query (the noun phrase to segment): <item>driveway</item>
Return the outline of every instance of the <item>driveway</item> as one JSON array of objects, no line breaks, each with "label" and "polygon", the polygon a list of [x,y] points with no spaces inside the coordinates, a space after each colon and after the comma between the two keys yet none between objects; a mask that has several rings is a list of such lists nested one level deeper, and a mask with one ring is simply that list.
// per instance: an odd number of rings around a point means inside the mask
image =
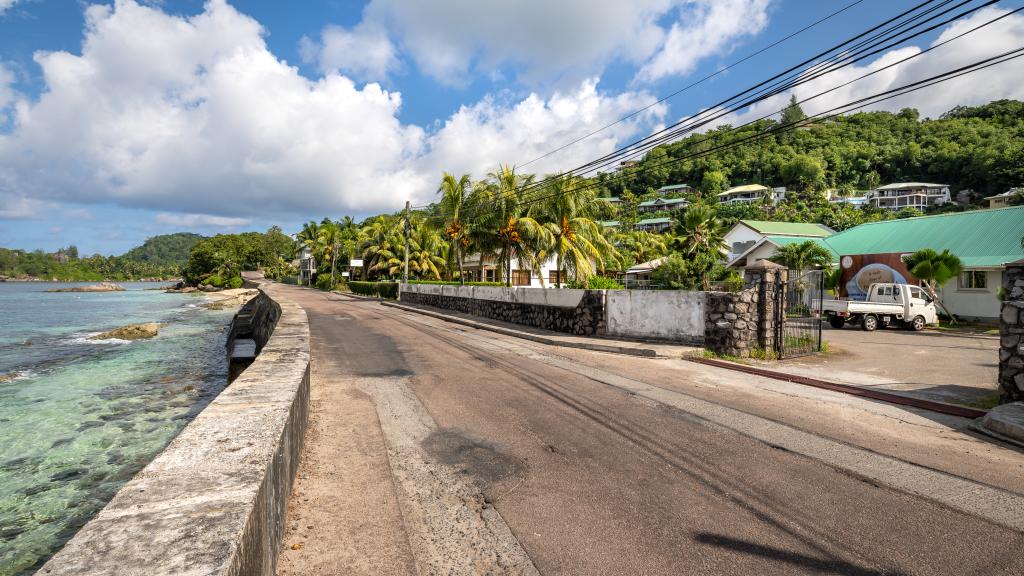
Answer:
[{"label": "driveway", "polygon": [[827,343],[829,353],[791,359],[771,364],[773,369],[847,384],[897,391],[934,400],[963,404],[971,404],[992,396],[997,389],[999,336],[935,331],[914,332],[896,329],[884,329],[868,332],[852,327],[833,329],[825,325],[822,340]]}]

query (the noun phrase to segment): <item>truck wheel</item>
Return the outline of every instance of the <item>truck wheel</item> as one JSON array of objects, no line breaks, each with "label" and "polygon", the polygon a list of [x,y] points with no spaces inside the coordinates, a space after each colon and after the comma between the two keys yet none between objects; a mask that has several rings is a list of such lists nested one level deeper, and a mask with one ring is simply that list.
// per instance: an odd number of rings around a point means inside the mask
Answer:
[{"label": "truck wheel", "polygon": [[926,322],[923,316],[917,316],[912,319],[910,327],[914,331],[923,331],[926,326]]},{"label": "truck wheel", "polygon": [[828,319],[829,324],[832,328],[837,329],[841,329],[844,327],[846,320],[839,316],[831,315]]},{"label": "truck wheel", "polygon": [[861,324],[863,331],[875,331],[878,327],[878,321],[877,317],[871,314],[868,314],[863,317]]}]

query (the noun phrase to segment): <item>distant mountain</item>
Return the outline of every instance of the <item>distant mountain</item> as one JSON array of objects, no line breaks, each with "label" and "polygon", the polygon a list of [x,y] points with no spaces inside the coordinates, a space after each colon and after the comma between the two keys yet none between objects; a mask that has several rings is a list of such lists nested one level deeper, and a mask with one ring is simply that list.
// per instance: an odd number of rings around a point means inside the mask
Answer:
[{"label": "distant mountain", "polygon": [[192,233],[181,232],[173,234],[160,235],[149,238],[141,245],[130,250],[123,255],[124,259],[163,266],[170,265],[183,265],[188,260],[190,251],[204,236]]}]

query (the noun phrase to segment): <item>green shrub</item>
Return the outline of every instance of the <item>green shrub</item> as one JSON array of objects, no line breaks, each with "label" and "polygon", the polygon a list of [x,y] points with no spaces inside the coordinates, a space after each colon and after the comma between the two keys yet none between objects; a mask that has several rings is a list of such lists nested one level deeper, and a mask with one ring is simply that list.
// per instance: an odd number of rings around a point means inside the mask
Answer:
[{"label": "green shrub", "polygon": [[367,282],[353,281],[348,283],[348,287],[353,293],[366,296],[386,298],[389,299],[397,299],[398,295],[398,283],[394,282]]},{"label": "green shrub", "polygon": [[224,287],[224,282],[219,275],[213,274],[204,279],[201,283],[202,284],[208,285],[216,287]]},{"label": "green shrub", "polygon": [[600,276],[592,276],[588,278],[587,288],[595,290],[620,290],[624,288],[619,282],[611,278]]},{"label": "green shrub", "polygon": [[745,280],[737,271],[731,271],[722,282],[723,289],[728,292],[738,292],[742,291],[745,285]]},{"label": "green shrub", "polygon": [[244,280],[239,276],[234,276],[225,283],[225,287],[231,289],[235,289],[240,288],[244,285]]},{"label": "green shrub", "polygon": [[329,291],[334,289],[334,285],[330,274],[321,274],[317,276],[315,283],[315,287],[321,290]]},{"label": "green shrub", "polygon": [[[463,285],[458,281],[428,280],[411,280],[409,284],[447,285]],[[481,286],[500,287],[505,286],[505,283],[497,282],[465,282],[464,286]]]}]

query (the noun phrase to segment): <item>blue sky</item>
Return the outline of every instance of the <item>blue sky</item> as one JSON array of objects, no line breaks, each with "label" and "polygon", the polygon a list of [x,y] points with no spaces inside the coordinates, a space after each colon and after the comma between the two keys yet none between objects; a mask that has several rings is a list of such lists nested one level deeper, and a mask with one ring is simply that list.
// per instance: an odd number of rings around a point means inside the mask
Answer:
[{"label": "blue sky", "polygon": [[[292,232],[304,220],[398,209],[408,197],[418,204],[430,200],[442,170],[482,175],[499,162],[522,163],[749,54],[849,3],[788,0],[590,0],[490,2],[376,0],[361,2],[194,1],[91,3],[68,0],[0,0],[0,246],[51,249],[74,242],[85,252],[120,253],[152,235],[187,229],[205,234],[281,226]],[[617,127],[532,167],[541,173],[568,168],[708,106],[914,4],[910,2],[864,0],[837,17]],[[928,75],[939,67],[1017,47],[1024,27],[1018,15],[1001,21],[999,29],[945,51],[937,50],[836,96],[839,102]],[[913,105],[932,117],[954,105],[1022,96],[1019,66],[979,83],[955,85],[886,106]],[[882,56],[822,81],[823,88],[920,49],[940,37],[1021,5],[1006,1]],[[745,114],[764,114],[780,107],[787,94]]]}]

